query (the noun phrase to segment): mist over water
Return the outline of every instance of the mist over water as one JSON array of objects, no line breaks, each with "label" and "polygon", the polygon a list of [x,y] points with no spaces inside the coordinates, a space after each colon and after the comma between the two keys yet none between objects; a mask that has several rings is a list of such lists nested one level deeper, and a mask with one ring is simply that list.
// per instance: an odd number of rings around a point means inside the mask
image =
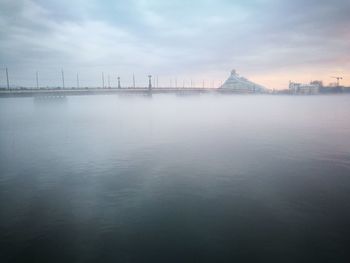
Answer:
[{"label": "mist over water", "polygon": [[350,96],[271,96],[266,95],[196,96],[155,95],[151,97],[113,96],[80,96],[57,100],[36,100],[32,98],[0,99],[0,262],[248,262],[349,262],[348,246],[350,233]]}]

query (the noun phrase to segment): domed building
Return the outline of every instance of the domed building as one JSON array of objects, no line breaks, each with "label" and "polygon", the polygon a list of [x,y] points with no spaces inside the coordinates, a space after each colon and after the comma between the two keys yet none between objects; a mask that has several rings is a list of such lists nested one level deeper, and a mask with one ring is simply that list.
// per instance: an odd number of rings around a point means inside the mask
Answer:
[{"label": "domed building", "polygon": [[243,77],[238,75],[235,70],[231,70],[231,74],[221,87],[219,87],[220,91],[234,92],[241,93],[261,93],[266,91],[266,88],[262,86],[252,82],[247,79]]}]

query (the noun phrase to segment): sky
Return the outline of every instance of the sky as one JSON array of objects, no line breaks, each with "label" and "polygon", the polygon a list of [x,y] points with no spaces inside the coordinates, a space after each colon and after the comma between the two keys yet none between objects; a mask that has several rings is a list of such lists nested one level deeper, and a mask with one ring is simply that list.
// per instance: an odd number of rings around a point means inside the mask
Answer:
[{"label": "sky", "polygon": [[0,0],[0,86],[6,85],[5,68],[7,66],[11,85],[26,86],[35,86],[37,70],[40,86],[61,86],[61,70],[64,70],[66,86],[76,86],[76,73],[79,73],[80,86],[101,86],[103,71],[105,78],[105,84],[108,85],[108,76],[112,86],[117,86],[117,76],[120,76],[122,85],[131,85],[133,73],[138,86],[147,85],[147,74],[158,76],[159,86],[183,86],[189,86],[191,79],[194,86],[217,87],[226,79],[232,69],[251,80],[272,89],[287,89],[289,81],[306,82],[313,80],[323,80],[325,84],[337,81],[331,76],[343,76],[342,84],[350,86],[350,0],[344,0],[200,0],[104,0]]}]

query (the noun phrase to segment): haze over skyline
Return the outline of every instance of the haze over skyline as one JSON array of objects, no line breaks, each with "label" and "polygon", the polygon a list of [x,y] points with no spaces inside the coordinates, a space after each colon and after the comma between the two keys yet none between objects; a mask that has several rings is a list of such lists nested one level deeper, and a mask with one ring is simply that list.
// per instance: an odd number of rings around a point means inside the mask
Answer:
[{"label": "haze over skyline", "polygon": [[[295,1],[259,0],[237,1],[220,0],[188,1],[134,0],[130,1],[64,0],[59,1],[41,0],[0,0],[0,68],[8,67],[12,85],[35,86],[35,72],[39,71],[40,85],[45,86],[60,85],[61,67],[65,72],[66,86],[73,86],[76,82],[75,75],[79,72],[82,86],[86,85],[93,86],[101,85],[101,72],[105,73],[106,85],[108,74],[111,78],[112,85],[116,87],[116,76],[119,75],[125,85],[130,85],[135,72],[137,85],[145,85],[147,81],[146,74],[159,75],[160,85],[168,85],[171,77],[174,86],[176,76],[180,87],[185,79],[188,86],[191,79],[200,87],[204,79],[207,87],[214,81],[216,86],[227,78],[232,67],[242,75],[269,88],[286,89],[289,80],[304,82],[318,79],[323,80],[325,84],[336,81],[330,76],[344,76],[343,85],[350,85],[350,36],[349,32],[350,18],[350,1],[346,0],[325,1],[325,0]],[[1,87],[5,84],[3,69],[0,78]]]}]

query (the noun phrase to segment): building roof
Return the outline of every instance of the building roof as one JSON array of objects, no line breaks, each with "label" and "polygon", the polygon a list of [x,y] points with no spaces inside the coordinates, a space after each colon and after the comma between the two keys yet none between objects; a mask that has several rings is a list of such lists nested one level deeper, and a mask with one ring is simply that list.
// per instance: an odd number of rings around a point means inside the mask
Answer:
[{"label": "building roof", "polygon": [[220,88],[221,89],[234,90],[234,91],[243,92],[261,92],[267,90],[262,86],[255,83],[254,83],[243,77],[238,75],[235,70],[231,70],[231,74],[229,77]]}]

